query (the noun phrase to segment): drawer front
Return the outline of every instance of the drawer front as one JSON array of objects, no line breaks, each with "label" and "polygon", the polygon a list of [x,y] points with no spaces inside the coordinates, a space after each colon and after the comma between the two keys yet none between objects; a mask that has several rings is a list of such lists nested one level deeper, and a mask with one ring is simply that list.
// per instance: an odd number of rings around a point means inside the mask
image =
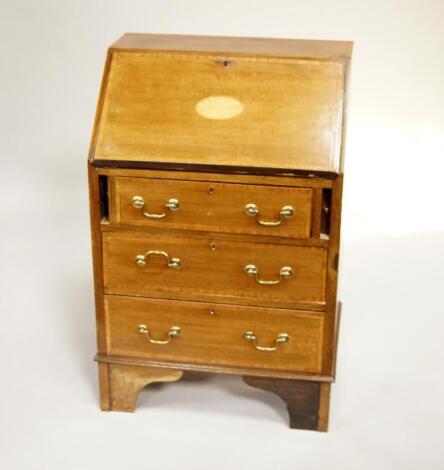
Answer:
[{"label": "drawer front", "polygon": [[112,293],[131,294],[179,298],[192,300],[201,295],[224,301],[243,299],[254,305],[269,304],[274,302],[294,308],[300,302],[322,307],[325,301],[325,289],[327,250],[325,248],[230,241],[217,239],[131,233],[115,233],[109,232],[103,234],[104,264],[104,279],[106,291]]},{"label": "drawer front", "polygon": [[323,315],[318,313],[254,307],[243,307],[231,305],[215,305],[199,302],[189,302],[112,296],[106,296],[105,302],[107,333],[107,350],[109,354],[161,360],[167,360],[194,363],[287,370],[315,373],[320,373],[322,364],[323,324]]},{"label": "drawer front", "polygon": [[115,177],[113,181],[112,193],[111,221],[120,224],[181,229],[280,236],[285,237],[308,238],[310,234],[312,198],[312,190],[307,188],[276,187],[260,185],[248,185],[224,183],[198,182],[141,178],[129,178]]}]

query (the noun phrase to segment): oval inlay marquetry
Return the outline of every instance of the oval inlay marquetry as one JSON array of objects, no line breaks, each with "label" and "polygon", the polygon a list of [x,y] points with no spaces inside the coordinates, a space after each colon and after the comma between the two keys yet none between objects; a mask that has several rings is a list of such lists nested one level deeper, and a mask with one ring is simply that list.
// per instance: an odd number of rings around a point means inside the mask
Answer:
[{"label": "oval inlay marquetry", "polygon": [[241,114],[244,110],[244,106],[238,99],[228,96],[210,96],[203,99],[198,102],[195,107],[196,112],[201,116],[208,119],[217,120],[224,120],[233,118]]}]

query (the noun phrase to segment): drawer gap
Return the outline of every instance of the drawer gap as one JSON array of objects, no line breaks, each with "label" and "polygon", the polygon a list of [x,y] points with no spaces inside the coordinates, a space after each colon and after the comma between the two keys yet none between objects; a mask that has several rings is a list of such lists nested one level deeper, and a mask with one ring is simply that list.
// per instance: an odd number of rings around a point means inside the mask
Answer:
[{"label": "drawer gap", "polygon": [[109,195],[108,176],[100,175],[99,178],[99,184],[100,204],[100,208],[101,218],[102,222],[109,222]]},{"label": "drawer gap", "polygon": [[322,191],[321,219],[321,231],[320,238],[329,238],[331,230],[331,215],[332,193],[331,189],[324,188]]}]

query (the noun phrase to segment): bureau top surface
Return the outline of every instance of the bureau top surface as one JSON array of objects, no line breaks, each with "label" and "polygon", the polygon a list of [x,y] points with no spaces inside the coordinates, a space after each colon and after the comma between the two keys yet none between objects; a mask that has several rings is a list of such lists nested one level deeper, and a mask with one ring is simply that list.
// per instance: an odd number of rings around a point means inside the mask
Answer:
[{"label": "bureau top surface", "polygon": [[352,46],[351,42],[247,38],[136,34],[126,34],[110,47],[104,73],[90,153],[91,160],[99,165],[149,167],[223,167],[257,171],[261,169],[294,170],[336,173],[341,172],[341,155],[346,76]]},{"label": "bureau top surface", "polygon": [[128,50],[141,51],[148,50],[161,51],[192,52],[230,54],[240,54],[264,56],[316,59],[350,59],[351,57],[353,43],[349,41],[341,41],[294,39],[262,38],[182,35],[150,34],[126,33],[109,47],[113,50],[120,51]]}]

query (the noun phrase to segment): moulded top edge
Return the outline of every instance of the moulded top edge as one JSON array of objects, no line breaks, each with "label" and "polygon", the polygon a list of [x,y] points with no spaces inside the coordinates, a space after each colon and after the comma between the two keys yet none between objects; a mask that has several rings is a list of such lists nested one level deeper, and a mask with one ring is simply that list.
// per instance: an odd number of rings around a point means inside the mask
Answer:
[{"label": "moulded top edge", "polygon": [[257,38],[237,37],[205,36],[177,35],[151,34],[126,33],[109,47],[111,51],[117,50],[136,51],[140,52],[147,51],[186,53],[202,53],[226,55],[247,55],[312,59],[317,60],[350,60],[352,52],[353,42],[349,41],[316,40],[300,39]]}]

